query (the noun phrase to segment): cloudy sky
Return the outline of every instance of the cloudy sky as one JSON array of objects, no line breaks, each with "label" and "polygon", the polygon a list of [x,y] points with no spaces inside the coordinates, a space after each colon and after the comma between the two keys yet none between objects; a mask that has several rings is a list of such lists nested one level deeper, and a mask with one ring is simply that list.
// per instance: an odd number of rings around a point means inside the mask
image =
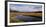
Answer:
[{"label": "cloudy sky", "polygon": [[42,11],[42,5],[33,5],[21,4],[10,4],[10,8],[11,10],[15,10],[21,12],[31,12],[38,11]]}]

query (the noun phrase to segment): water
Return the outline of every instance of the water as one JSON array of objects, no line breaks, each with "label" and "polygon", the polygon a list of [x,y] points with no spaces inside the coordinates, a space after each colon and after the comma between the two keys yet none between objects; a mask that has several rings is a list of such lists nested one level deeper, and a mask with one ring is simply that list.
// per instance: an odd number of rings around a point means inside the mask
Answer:
[{"label": "water", "polygon": [[28,16],[17,15],[16,18],[16,19],[23,20],[25,22],[29,22],[40,21],[42,20],[42,17],[38,17]]}]

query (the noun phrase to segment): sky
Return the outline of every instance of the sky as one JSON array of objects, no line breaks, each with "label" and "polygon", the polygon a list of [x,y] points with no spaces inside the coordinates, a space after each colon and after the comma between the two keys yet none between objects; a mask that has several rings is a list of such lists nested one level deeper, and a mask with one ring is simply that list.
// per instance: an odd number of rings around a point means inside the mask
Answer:
[{"label": "sky", "polygon": [[15,10],[21,12],[31,12],[38,11],[42,11],[42,5],[34,5],[22,4],[10,4],[10,8],[11,10]]}]

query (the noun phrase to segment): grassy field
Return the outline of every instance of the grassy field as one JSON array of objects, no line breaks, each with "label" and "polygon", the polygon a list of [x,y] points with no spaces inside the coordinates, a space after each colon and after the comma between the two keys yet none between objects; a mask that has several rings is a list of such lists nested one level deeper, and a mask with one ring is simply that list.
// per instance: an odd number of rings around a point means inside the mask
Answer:
[{"label": "grassy field", "polygon": [[36,16],[42,16],[42,13],[21,13],[17,12],[19,13],[13,12],[11,12],[10,15],[10,22],[12,23],[19,22],[23,22],[25,21],[21,21],[16,19],[16,15],[25,15]]}]

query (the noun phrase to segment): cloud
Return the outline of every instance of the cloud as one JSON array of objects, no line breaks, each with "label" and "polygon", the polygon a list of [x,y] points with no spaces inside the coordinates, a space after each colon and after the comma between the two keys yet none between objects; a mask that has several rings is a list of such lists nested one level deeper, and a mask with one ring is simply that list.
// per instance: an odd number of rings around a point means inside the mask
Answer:
[{"label": "cloud", "polygon": [[11,10],[15,10],[21,12],[29,12],[38,11],[42,11],[42,5],[31,5],[19,4],[11,4],[10,6]]}]

